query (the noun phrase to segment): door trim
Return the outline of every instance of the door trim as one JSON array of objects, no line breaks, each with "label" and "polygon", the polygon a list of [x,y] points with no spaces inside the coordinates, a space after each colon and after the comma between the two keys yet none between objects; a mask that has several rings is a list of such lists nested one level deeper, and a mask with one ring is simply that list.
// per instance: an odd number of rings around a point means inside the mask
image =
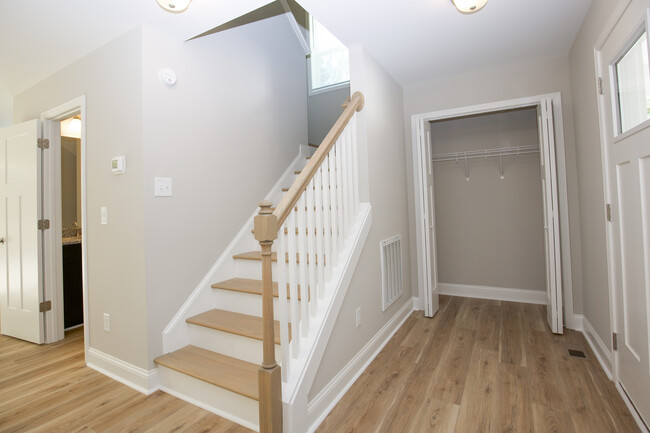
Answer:
[{"label": "door trim", "polygon": [[[603,189],[603,208],[612,201],[613,191],[615,184],[611,174],[611,166],[609,159],[611,145],[639,131],[648,127],[647,121],[630,130],[623,134],[616,135],[613,131],[618,131],[618,125],[614,125],[613,119],[608,119],[606,107],[607,101],[607,95],[599,93],[596,87],[598,113],[601,154]],[[610,325],[610,331],[616,333],[618,329],[617,299],[615,287],[616,283],[616,257],[614,249],[615,241],[614,225],[606,221],[605,230],[608,277]],[[605,71],[610,68],[610,62],[603,59],[602,50],[614,29],[632,3],[632,0],[621,0],[613,12],[603,31],[598,38],[593,49],[595,73],[595,81],[604,76]],[[619,381],[618,364],[619,366],[618,351],[612,350],[611,341],[607,347],[611,354],[611,368],[612,378],[618,391],[633,417],[642,431],[649,431]],[[647,32],[650,24],[650,12],[643,16]],[[612,140],[609,139],[611,129]],[[617,107],[612,107],[614,113]],[[613,98],[611,103],[615,104]],[[609,82],[610,90],[612,87]]]},{"label": "door trim", "polygon": [[[47,332],[47,344],[64,339],[63,305],[62,256],[60,252],[62,227],[60,217],[53,217],[61,212],[61,195],[60,182],[54,181],[61,178],[61,164],[54,164],[60,159],[49,156],[43,161],[43,177],[49,186],[43,193],[44,214],[51,215],[52,225],[51,229],[45,232],[45,246],[49,245],[44,252],[44,264],[46,275],[53,275],[54,284],[47,284],[46,292],[55,309],[55,314],[47,315],[45,324]],[[83,95],[70,101],[49,110],[41,114],[41,120],[44,124],[48,121],[59,121],[80,113],[82,122],[81,139],[81,219],[82,241],[82,281],[84,329],[84,352],[87,357],[89,345],[88,290],[87,265],[87,221],[86,198],[86,157],[87,153],[86,132],[86,97]],[[53,142],[53,137],[43,136]],[[46,130],[44,134],[50,134],[54,132]],[[60,152],[60,149],[52,149]]]},{"label": "door trim", "polygon": [[565,326],[571,329],[581,329],[581,319],[574,314],[573,300],[570,235],[568,204],[568,195],[565,153],[565,147],[561,93],[552,93],[501,101],[416,114],[411,116],[413,167],[415,214],[418,290],[420,300],[427,299],[425,283],[426,279],[426,268],[422,228],[424,223],[424,213],[423,203],[420,198],[423,190],[420,171],[421,163],[418,147],[418,122],[430,121],[481,114],[518,108],[533,107],[541,104],[543,99],[552,99],[554,108],[553,113],[556,137],[556,161],[558,184],[560,224],[560,238],[562,259],[563,304],[564,308]]}]

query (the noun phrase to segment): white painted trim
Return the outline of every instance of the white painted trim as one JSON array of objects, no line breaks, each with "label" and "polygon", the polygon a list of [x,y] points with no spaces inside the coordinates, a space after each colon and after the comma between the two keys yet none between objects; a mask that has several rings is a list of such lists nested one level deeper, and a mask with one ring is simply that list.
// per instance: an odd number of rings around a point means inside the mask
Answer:
[{"label": "white painted trim", "polygon": [[613,380],[612,369],[612,352],[609,347],[605,344],[585,316],[583,319],[583,333],[588,343],[606,374],[610,380]]},{"label": "white painted trim", "polygon": [[560,218],[560,237],[562,265],[563,297],[566,315],[570,317],[574,315],[572,281],[571,252],[571,242],[568,209],[568,194],[565,152],[563,113],[561,94],[558,92],[470,106],[454,108],[426,113],[415,114],[411,116],[413,165],[415,208],[416,239],[418,244],[417,253],[418,285],[418,296],[423,299],[428,288],[424,287],[425,279],[422,274],[425,265],[424,252],[425,246],[421,247],[421,236],[422,204],[418,198],[421,194],[420,175],[420,164],[417,137],[417,124],[421,121],[438,120],[470,115],[481,114],[510,109],[529,107],[540,105],[544,99],[551,99],[553,103],[553,117],[556,133],[556,155]]},{"label": "white painted trim", "polygon": [[583,326],[584,316],[580,314],[569,315],[565,314],[565,320],[564,324],[566,328],[582,332],[584,328]]},{"label": "white painted trim", "polygon": [[[59,121],[77,114],[81,114],[81,154],[80,158],[81,170],[81,216],[82,244],[82,287],[84,327],[84,351],[86,359],[88,359],[90,336],[90,324],[88,310],[88,302],[89,292],[88,287],[87,224],[87,169],[86,165],[87,153],[86,124],[86,96],[82,95],[76,98],[49,110],[41,114],[41,120]],[[55,255],[49,260],[45,260],[46,272],[50,275],[58,275],[55,287],[51,287],[49,291],[53,305],[57,305],[57,311],[50,315],[46,315],[46,322],[48,342],[58,341],[65,337],[63,318],[63,304],[62,257]],[[54,218],[52,230],[46,232],[51,245],[56,245],[60,250],[61,230],[60,218]],[[44,176],[60,179],[60,165],[44,167]],[[54,185],[59,185],[59,189],[51,191],[55,200],[58,200],[58,206],[51,206],[49,208],[60,209],[61,192],[59,183],[50,181]],[[53,320],[55,315],[62,320]],[[50,163],[53,158],[49,158]]]},{"label": "white painted trim", "polygon": [[86,356],[86,365],[91,368],[107,376],[148,396],[160,388],[158,373],[158,369],[146,370],[105,353],[91,347],[88,350]]},{"label": "white painted trim", "polygon": [[471,285],[444,283],[439,283],[439,288],[440,294],[445,295],[484,299],[498,300],[516,302],[538,304],[546,304],[546,295],[545,291],[517,289],[515,288],[505,288]]},{"label": "white painted trim", "polygon": [[616,382],[615,384],[616,388],[621,396],[623,400],[642,433],[650,433],[650,431],[641,418],[632,402],[620,383]]},{"label": "white painted trim", "polygon": [[414,297],[412,298],[413,302],[413,309],[416,311],[422,311],[424,308],[423,302],[422,302],[421,298],[417,297]]},{"label": "white painted trim", "polygon": [[409,299],[397,312],[379,331],[339,372],[308,404],[308,413],[310,417],[317,416],[308,431],[311,433],[315,432],[322,422],[376,357],[413,312],[413,300]]}]

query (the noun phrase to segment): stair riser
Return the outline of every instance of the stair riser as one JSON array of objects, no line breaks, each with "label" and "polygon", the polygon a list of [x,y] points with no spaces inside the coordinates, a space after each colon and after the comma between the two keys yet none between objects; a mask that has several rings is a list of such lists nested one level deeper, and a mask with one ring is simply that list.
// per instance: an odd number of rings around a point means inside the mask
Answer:
[{"label": "stair riser", "polygon": [[[263,360],[263,348],[262,341],[201,326],[189,324],[190,344],[199,347],[249,362],[256,364],[261,364]],[[280,364],[281,356],[281,351],[279,345],[276,345],[276,359]]]},{"label": "stair riser", "polygon": [[[159,365],[158,369],[163,390],[173,395],[232,421],[255,431],[259,431],[259,407],[257,401],[227,390],[165,367]],[[181,393],[175,390],[182,390]]]},{"label": "stair riser", "polygon": [[[216,308],[253,316],[262,317],[262,297],[259,295],[226,290],[216,289],[214,296]],[[274,312],[275,320],[279,320],[278,310],[278,299],[274,297]]]},{"label": "stair riser", "polygon": [[[249,260],[239,259],[235,261],[235,269],[237,277],[244,278],[257,279],[261,279],[261,261],[255,260]],[[273,281],[278,281],[278,263],[273,261],[272,266],[272,277]],[[288,266],[285,262],[286,270],[288,276]],[[298,264],[298,270],[300,265]]]}]

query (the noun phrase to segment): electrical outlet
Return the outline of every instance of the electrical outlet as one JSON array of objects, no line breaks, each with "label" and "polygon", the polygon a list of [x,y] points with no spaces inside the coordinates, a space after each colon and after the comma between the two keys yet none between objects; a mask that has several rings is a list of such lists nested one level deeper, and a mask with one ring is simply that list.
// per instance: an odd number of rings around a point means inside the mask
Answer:
[{"label": "electrical outlet", "polygon": [[155,187],[154,192],[154,196],[159,197],[172,197],[172,178],[165,178],[155,177],[154,180]]},{"label": "electrical outlet", "polygon": [[361,308],[357,308],[356,311],[356,326],[358,329],[361,325]]},{"label": "electrical outlet", "polygon": [[104,313],[103,316],[103,327],[105,332],[111,332],[111,323],[110,314],[108,313]]}]

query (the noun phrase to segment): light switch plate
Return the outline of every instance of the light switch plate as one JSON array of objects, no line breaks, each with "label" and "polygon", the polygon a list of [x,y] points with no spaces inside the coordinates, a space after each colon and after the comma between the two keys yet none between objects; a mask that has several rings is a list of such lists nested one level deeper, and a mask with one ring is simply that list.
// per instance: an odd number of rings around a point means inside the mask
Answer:
[{"label": "light switch plate", "polygon": [[100,208],[101,222],[102,225],[104,225],[108,224],[108,211],[106,206],[104,206]]},{"label": "light switch plate", "polygon": [[154,196],[159,197],[172,197],[172,178],[164,178],[156,177],[154,180]]}]

